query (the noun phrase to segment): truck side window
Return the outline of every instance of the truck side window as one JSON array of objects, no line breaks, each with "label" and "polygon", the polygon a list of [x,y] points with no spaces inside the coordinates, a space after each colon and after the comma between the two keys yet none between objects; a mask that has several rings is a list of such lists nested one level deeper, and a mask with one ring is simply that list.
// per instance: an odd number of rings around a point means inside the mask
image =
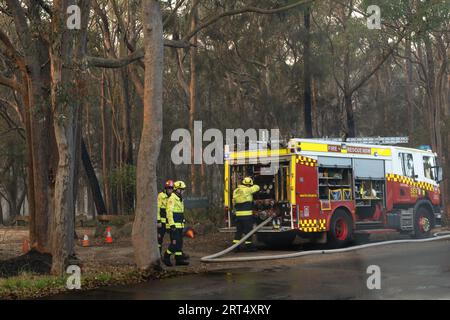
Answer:
[{"label": "truck side window", "polygon": [[412,178],[414,178],[414,165],[413,158],[412,154],[406,153],[399,153],[399,156],[402,166],[403,175]]},{"label": "truck side window", "polygon": [[434,163],[433,161],[434,159],[430,156],[424,156],[423,158],[424,172],[424,176],[429,179],[435,180],[436,175],[435,174],[433,167],[434,167]]}]

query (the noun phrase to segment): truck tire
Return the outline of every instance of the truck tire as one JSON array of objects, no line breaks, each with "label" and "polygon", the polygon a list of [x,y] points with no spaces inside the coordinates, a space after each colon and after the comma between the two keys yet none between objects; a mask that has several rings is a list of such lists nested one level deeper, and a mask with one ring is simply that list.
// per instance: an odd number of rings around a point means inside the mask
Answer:
[{"label": "truck tire", "polygon": [[265,245],[270,248],[277,249],[281,248],[286,248],[292,245],[296,237],[296,232],[294,231],[288,231],[286,232],[279,232],[267,233],[263,232],[257,234],[257,239]]},{"label": "truck tire", "polygon": [[427,238],[431,236],[431,230],[433,226],[433,216],[431,212],[424,206],[420,206],[417,210],[414,216],[414,235],[413,233],[414,238],[420,239]]},{"label": "truck tire", "polygon": [[341,248],[347,245],[352,241],[353,231],[353,225],[351,217],[347,213],[347,212],[341,209],[337,209],[333,215],[330,222],[330,229],[328,232],[328,241],[327,243],[329,248]]}]

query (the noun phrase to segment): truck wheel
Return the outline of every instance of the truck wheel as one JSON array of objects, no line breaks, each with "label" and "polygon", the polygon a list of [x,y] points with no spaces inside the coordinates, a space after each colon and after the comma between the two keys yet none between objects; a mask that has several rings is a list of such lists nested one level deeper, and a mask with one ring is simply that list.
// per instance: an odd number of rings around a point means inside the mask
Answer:
[{"label": "truck wheel", "polygon": [[426,238],[430,237],[433,224],[432,215],[427,208],[423,207],[419,207],[419,208],[416,213],[414,219],[414,237],[420,239]]},{"label": "truck wheel", "polygon": [[330,224],[330,229],[328,232],[328,246],[331,248],[341,248],[349,244],[352,239],[353,229],[352,220],[350,216],[343,210],[337,209],[333,215]]},{"label": "truck wheel", "polygon": [[262,242],[265,245],[270,248],[285,248],[291,246],[294,241],[296,237],[296,235],[295,231],[286,231],[288,232],[266,233],[258,233],[257,236],[258,241]]}]

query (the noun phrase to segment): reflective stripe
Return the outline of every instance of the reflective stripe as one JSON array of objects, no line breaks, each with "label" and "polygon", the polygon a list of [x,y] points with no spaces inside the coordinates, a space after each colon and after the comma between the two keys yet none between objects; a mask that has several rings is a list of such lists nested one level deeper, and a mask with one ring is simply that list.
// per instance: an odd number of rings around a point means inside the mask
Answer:
[{"label": "reflective stripe", "polygon": [[165,218],[161,218],[159,222],[164,223],[168,222],[167,221],[167,219]]},{"label": "reflective stripe", "polygon": [[168,248],[166,252],[166,253],[170,255],[172,254],[172,253]]},{"label": "reflective stripe", "polygon": [[250,210],[248,211],[236,211],[236,215],[237,217],[242,216],[250,216],[254,213]]},{"label": "reflective stripe", "polygon": [[175,256],[182,256],[182,252],[178,251],[179,252],[175,252]]},{"label": "reflective stripe", "polygon": [[234,244],[239,242],[241,240],[233,240],[233,242]]},{"label": "reflective stripe", "polygon": [[245,241],[245,244],[252,244],[252,241]]},{"label": "reflective stripe", "polygon": [[176,223],[173,225],[177,228],[184,228],[184,223]]}]

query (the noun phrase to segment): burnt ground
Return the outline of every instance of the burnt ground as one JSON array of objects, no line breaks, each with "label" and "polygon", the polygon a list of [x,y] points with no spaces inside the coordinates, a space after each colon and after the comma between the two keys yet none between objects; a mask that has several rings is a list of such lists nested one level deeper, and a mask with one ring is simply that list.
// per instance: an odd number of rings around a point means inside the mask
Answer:
[{"label": "burnt ground", "polygon": [[24,272],[27,272],[37,274],[46,274],[50,273],[52,259],[51,255],[47,254],[42,254],[34,250],[32,250],[27,253],[16,257],[1,261],[0,262],[0,278],[2,277],[6,278],[9,277],[16,276]]}]

